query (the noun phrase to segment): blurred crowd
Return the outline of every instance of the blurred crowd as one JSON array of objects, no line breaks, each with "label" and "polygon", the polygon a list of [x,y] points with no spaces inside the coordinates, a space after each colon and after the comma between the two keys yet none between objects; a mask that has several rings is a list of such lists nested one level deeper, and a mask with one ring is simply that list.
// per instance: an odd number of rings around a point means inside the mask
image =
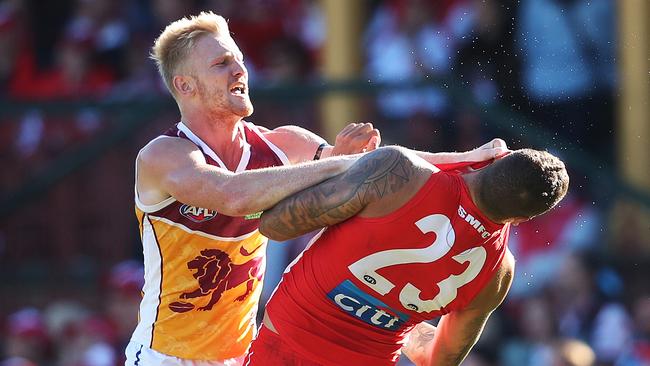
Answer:
[{"label": "blurred crowd", "polygon": [[[366,101],[368,118],[381,128],[384,141],[426,150],[467,150],[495,136],[482,108],[501,104],[523,119],[502,121],[517,126],[518,135],[504,136],[515,148],[531,144],[525,129],[542,128],[554,137],[547,147],[560,156],[577,147],[605,165],[613,161],[612,137],[616,81],[616,3],[612,0],[532,0],[528,1],[464,0],[369,0],[363,36],[364,76],[370,82],[395,84]],[[53,158],[108,131],[117,117],[90,104],[63,114],[44,114],[38,103],[88,101],[138,101],[165,98],[167,93],[148,55],[153,40],[169,22],[202,10],[213,10],[228,19],[233,36],[244,53],[253,92],[257,86],[292,85],[319,81],[320,53],[326,37],[326,21],[317,0],[71,0],[51,2],[0,0],[0,101],[27,104],[20,113],[0,114],[0,158],[9,166],[0,173],[0,191],[19,189],[36,169],[47,165]],[[161,111],[156,125],[138,135],[135,142],[111,152],[82,173],[56,186],[37,208],[17,214],[0,227],[0,266],[5,277],[32,263],[96,278],[89,296],[67,296],[44,290],[33,303],[10,300],[3,282],[0,318],[4,331],[0,340],[0,365],[105,366],[123,363],[123,349],[135,324],[142,275],[135,217],[128,216],[132,211],[132,161],[141,143],[174,122],[176,111]],[[531,366],[650,365],[650,290],[647,261],[640,253],[638,237],[613,237],[608,214],[612,204],[592,195],[600,183],[587,180],[579,167],[569,167],[573,182],[569,195],[553,213],[514,228],[510,245],[517,259],[517,273],[510,296],[490,321],[484,334],[465,366]],[[263,106],[250,118],[263,126],[269,121],[290,122],[318,130],[316,107],[297,107],[285,101]],[[305,237],[286,244],[269,246],[269,265],[263,297],[267,298],[286,264],[304,247]],[[439,80],[416,88],[408,87],[413,80]],[[460,87],[462,98],[454,97]]]},{"label": "blurred crowd", "polygon": [[91,307],[75,298],[58,298],[40,307],[26,306],[8,315],[4,321],[5,331],[2,338],[2,356],[0,364],[4,366],[30,366],[45,365],[78,366],[108,366],[123,365],[125,360],[123,351],[137,322],[137,315],[140,299],[140,292],[144,282],[144,270],[141,263],[135,260],[126,260],[115,264],[102,280],[100,292],[101,298],[97,306]]}]

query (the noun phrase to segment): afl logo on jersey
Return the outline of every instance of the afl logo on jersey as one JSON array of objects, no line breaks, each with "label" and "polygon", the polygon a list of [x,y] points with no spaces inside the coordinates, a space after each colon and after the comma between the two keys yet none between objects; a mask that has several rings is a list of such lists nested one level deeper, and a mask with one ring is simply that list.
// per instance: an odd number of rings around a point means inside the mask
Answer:
[{"label": "afl logo on jersey", "polygon": [[184,204],[179,208],[180,213],[184,216],[192,221],[197,223],[204,222],[210,220],[216,216],[217,212],[213,210],[191,206]]}]

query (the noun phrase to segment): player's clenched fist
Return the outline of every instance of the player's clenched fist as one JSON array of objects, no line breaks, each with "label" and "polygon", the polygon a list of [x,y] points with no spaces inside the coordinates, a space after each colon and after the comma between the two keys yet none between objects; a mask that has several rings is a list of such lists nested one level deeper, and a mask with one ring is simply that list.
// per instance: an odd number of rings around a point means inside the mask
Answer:
[{"label": "player's clenched fist", "polygon": [[373,127],[372,123],[350,123],[338,134],[335,141],[335,145],[332,151],[332,155],[339,155],[360,153],[374,150],[380,145],[381,139],[379,130]]}]

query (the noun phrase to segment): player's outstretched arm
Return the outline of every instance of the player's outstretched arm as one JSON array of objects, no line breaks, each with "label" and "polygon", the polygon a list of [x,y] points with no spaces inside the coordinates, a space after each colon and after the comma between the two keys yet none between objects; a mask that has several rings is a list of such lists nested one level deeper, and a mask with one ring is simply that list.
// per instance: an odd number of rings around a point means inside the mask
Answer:
[{"label": "player's outstretched arm", "polygon": [[358,156],[339,157],[322,161],[304,163],[299,165],[274,167],[233,173],[208,164],[203,155],[191,142],[179,138],[166,137],[155,140],[143,148],[137,157],[137,190],[140,200],[146,204],[155,204],[171,196],[185,204],[214,210],[230,216],[241,216],[261,211],[272,206],[285,197],[341,173],[351,166]]},{"label": "player's outstretched arm", "polygon": [[418,324],[411,332],[407,342],[402,348],[402,352],[418,366],[449,365],[460,365],[479,338],[490,315],[501,304],[509,290],[512,281],[514,270],[514,259],[508,250],[502,262],[501,267],[492,279],[467,308],[460,311],[452,312],[442,317],[436,329],[425,323]]},{"label": "player's outstretched arm", "polygon": [[341,222],[362,211],[366,206],[402,189],[411,181],[416,170],[415,166],[403,149],[395,147],[383,147],[365,155],[352,165],[346,172],[300,192],[283,200],[270,210],[264,212],[261,218],[260,231],[269,238],[280,241],[290,239],[320,228]]},{"label": "player's outstretched arm", "polygon": [[432,164],[449,164],[465,162],[481,162],[501,157],[508,153],[509,150],[504,140],[496,138],[472,150],[464,152],[444,152],[434,153],[415,151],[417,155]]},{"label": "player's outstretched arm", "polygon": [[281,126],[272,130],[261,127],[259,127],[265,137],[270,141],[281,149],[287,156],[292,164],[313,160],[321,144],[325,144],[325,146],[318,154],[320,159],[332,156],[355,154],[374,150],[379,146],[381,139],[379,131],[373,127],[372,123],[350,123],[336,136],[335,145],[333,146],[328,145],[324,139],[312,132],[301,127],[289,125],[285,126]]}]

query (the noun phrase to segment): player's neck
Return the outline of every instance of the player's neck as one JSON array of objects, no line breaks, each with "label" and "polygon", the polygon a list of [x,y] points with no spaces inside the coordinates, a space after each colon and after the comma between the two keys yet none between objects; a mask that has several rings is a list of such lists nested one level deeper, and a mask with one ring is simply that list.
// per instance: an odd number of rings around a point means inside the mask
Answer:
[{"label": "player's neck", "polygon": [[239,119],[211,121],[207,121],[203,119],[192,119],[183,117],[182,122],[198,137],[214,151],[230,170],[237,166],[240,160],[245,139],[241,126],[243,122]]},{"label": "player's neck", "polygon": [[489,219],[493,222],[500,222],[492,217],[490,215],[483,202],[482,202],[478,193],[480,184],[480,176],[479,172],[470,172],[461,175],[461,177],[464,181],[468,189],[471,198],[473,202],[480,211]]}]

